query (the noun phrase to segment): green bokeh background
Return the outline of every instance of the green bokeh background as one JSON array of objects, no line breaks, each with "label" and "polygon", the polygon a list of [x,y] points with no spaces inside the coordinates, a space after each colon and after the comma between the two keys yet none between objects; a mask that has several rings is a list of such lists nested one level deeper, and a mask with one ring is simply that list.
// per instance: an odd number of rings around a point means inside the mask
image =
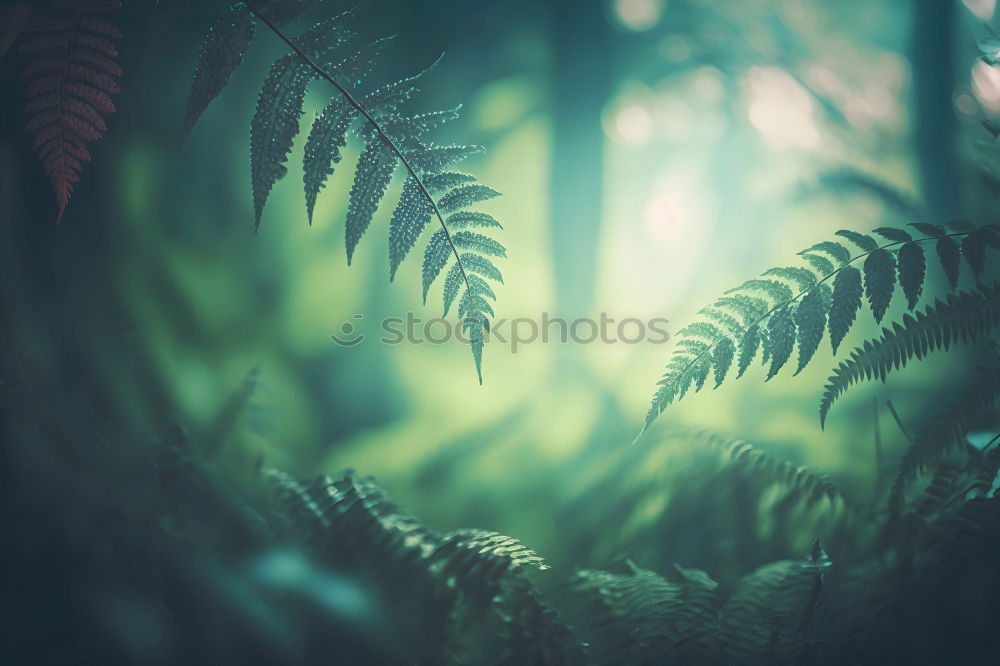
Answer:
[{"label": "green bokeh background", "polygon": [[[248,133],[259,86],[283,44],[263,29],[230,84],[183,145],[179,135],[196,51],[211,5],[134,3],[122,9],[124,81],[108,136],[96,146],[62,224],[56,228],[51,194],[24,136],[17,52],[0,61],[4,94],[0,118],[4,339],[60,384],[66,405],[93,398],[100,420],[149,439],[175,424],[191,434],[208,432],[251,370],[260,368],[252,405],[216,453],[249,476],[259,461],[306,476],[351,467],[376,476],[396,500],[439,529],[475,525],[519,537],[551,560],[584,564],[564,536],[575,497],[600,483],[652,488],[641,504],[616,518],[623,529],[604,554],[627,548],[629,529],[662,508],[684,444],[664,437],[670,428],[707,428],[747,439],[767,451],[835,476],[847,489],[865,496],[875,479],[872,400],[877,398],[888,467],[906,445],[883,403],[892,399],[903,422],[915,429],[931,407],[969,376],[979,350],[939,354],[890,378],[852,391],[834,409],[825,432],[818,427],[817,401],[834,362],[827,339],[808,369],[793,379],[789,369],[765,385],[761,369],[671,407],[638,446],[663,450],[647,468],[607,479],[636,436],[671,345],[633,344],[486,346],[483,385],[478,385],[471,356],[462,343],[379,345],[377,322],[387,316],[438,317],[440,292],[420,304],[420,246],[388,283],[388,219],[402,183],[398,174],[350,268],[345,259],[343,222],[358,144],[355,140],[320,198],[313,226],[307,225],[301,185],[302,135],[254,233],[249,183]],[[978,88],[972,74],[981,21],[962,3],[948,3],[949,37],[921,35],[922,2],[767,0],[624,0],[613,2],[387,2],[362,14],[358,29],[367,37],[399,33],[373,80],[412,74],[444,51],[447,56],[426,79],[417,110],[463,105],[462,119],[438,131],[437,141],[483,144],[488,150],[462,167],[505,195],[481,206],[506,227],[498,236],[509,249],[496,309],[499,317],[540,319],[542,312],[668,319],[673,333],[715,296],[845,227],[861,231],[914,220],[868,192],[824,186],[822,173],[851,168],[875,176],[909,196],[935,221],[963,217],[985,223],[990,200],[972,176],[973,151],[995,90]],[[953,87],[943,118],[922,119],[916,99],[940,79]],[[337,347],[328,336],[354,321],[369,338],[354,348]],[[307,98],[307,118],[320,109],[331,91],[317,81]],[[868,314],[844,343],[850,348],[877,331]],[[564,169],[566,145],[589,154]],[[557,279],[558,265],[593,282]],[[911,58],[916,48],[939,55],[931,64]],[[804,550],[813,536],[805,531],[787,550]],[[930,290],[941,294],[942,275],[931,273]],[[888,317],[902,315],[898,297]]]}]

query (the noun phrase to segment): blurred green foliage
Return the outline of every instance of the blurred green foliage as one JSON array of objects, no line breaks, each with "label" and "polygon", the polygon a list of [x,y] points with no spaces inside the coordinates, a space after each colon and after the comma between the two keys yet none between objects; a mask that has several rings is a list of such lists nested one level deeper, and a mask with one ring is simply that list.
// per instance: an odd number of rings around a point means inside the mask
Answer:
[{"label": "blurred green foliage", "polygon": [[[988,343],[933,356],[888,378],[850,390],[820,431],[816,406],[834,360],[826,343],[799,377],[786,374],[763,385],[763,372],[679,403],[642,442],[631,448],[670,345],[632,344],[486,344],[482,387],[463,343],[383,345],[375,340],[384,317],[439,315],[438,302],[420,306],[419,260],[410,258],[389,285],[386,238],[391,206],[383,206],[348,268],[342,232],[352,169],[338,169],[321,196],[310,228],[300,191],[302,136],[270,199],[259,234],[254,235],[247,151],[249,122],[264,73],[284,45],[265,33],[184,145],[180,137],[192,66],[202,31],[218,5],[178,1],[128,3],[119,13],[124,81],[107,137],[98,143],[61,225],[55,228],[51,197],[23,132],[16,49],[0,60],[0,184],[3,348],[24,356],[52,414],[102,455],[82,454],[80,495],[92,496],[107,482],[99,462],[175,432],[254,503],[262,464],[306,479],[351,467],[375,476],[396,501],[442,532],[474,526],[517,537],[566,574],[575,567],[671,572],[674,564],[704,570],[727,591],[762,564],[804,558],[819,535],[835,563],[868,563],[880,538],[866,525],[869,497],[879,498],[909,442],[885,404],[890,399],[905,430],[916,432],[974,377],[974,367],[996,362]],[[399,34],[377,77],[408,75],[447,52],[424,86],[425,110],[464,104],[462,119],[441,131],[455,142],[484,144],[488,150],[462,166],[505,194],[482,208],[504,222],[508,254],[497,316],[539,319],[542,313],[668,319],[673,334],[718,294],[844,228],[863,230],[914,220],[996,222],[995,145],[980,123],[1000,113],[998,75],[977,65],[975,44],[985,31],[983,3],[670,0],[472,3],[383,1],[360,16],[365,35]],[[763,453],[835,478],[839,491],[802,503],[787,501],[787,485],[746,471],[692,432],[706,430],[753,442]],[[65,465],[37,490],[47,513],[70,499],[52,491],[74,468],[57,445],[28,450],[38,430],[10,428],[5,453],[16,476]],[[349,321],[369,337],[355,347],[339,347],[329,338]],[[125,595],[106,604],[142,634],[143,620]],[[140,478],[111,486],[124,504],[149,495]],[[13,510],[31,516],[32,483],[11,485]],[[603,66],[575,71],[576,51],[593,44]],[[844,341],[848,349],[878,332],[868,317]],[[133,517],[106,529],[146,537],[149,527]],[[947,113],[928,116],[927,96],[946,90]],[[223,549],[261,544],[242,534],[219,539]],[[54,567],[61,548],[73,553],[75,533],[46,550]],[[351,599],[353,581],[327,580],[331,593]],[[948,38],[926,17],[947,5]],[[107,428],[119,444],[107,449],[90,436]],[[315,88],[305,101],[310,115],[327,99]],[[17,421],[25,406],[7,402],[5,421]],[[961,603],[980,610],[975,593],[962,588]],[[996,413],[972,428],[995,433]],[[385,200],[394,202],[403,184],[397,176]],[[898,320],[904,305],[897,298],[886,319]],[[71,522],[39,512],[38,524]],[[929,269],[930,285],[945,286],[944,276]]]}]

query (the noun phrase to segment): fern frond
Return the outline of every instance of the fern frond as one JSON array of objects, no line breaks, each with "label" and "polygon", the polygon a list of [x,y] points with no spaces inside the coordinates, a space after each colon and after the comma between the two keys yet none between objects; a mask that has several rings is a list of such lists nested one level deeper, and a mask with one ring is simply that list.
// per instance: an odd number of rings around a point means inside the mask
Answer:
[{"label": "fern frond", "polygon": [[267,25],[292,51],[274,63],[260,93],[251,128],[251,179],[256,229],[272,187],[287,171],[285,164],[303,113],[306,90],[312,79],[323,78],[338,90],[312,124],[304,150],[303,173],[307,216],[311,225],[318,194],[339,162],[354,121],[364,119],[359,133],[365,143],[356,168],[348,202],[344,241],[349,265],[400,163],[408,174],[389,226],[390,281],[435,216],[441,228],[431,237],[423,255],[422,288],[424,301],[432,283],[455,257],[444,286],[445,311],[461,293],[459,310],[464,334],[469,338],[480,383],[483,345],[493,311],[487,300],[495,298],[492,289],[477,275],[502,284],[502,275],[488,257],[506,257],[505,247],[482,233],[463,232],[452,238],[451,227],[502,228],[490,214],[465,209],[500,195],[466,174],[444,171],[453,163],[481,151],[477,146],[427,144],[422,136],[457,116],[459,107],[409,116],[399,109],[416,92],[415,81],[428,70],[373,90],[358,100],[351,92],[365,77],[388,38],[374,41],[338,60],[336,51],[355,35],[342,24],[355,10],[321,21],[293,40],[278,27],[301,16],[313,1],[279,2],[272,0],[240,0],[215,21],[200,51],[185,124],[185,135],[201,113],[226,84],[253,39],[255,20]]},{"label": "fern frond", "polygon": [[914,439],[902,459],[890,492],[889,506],[892,516],[900,515],[906,489],[924,468],[965,444],[967,435],[977,419],[995,406],[1000,400],[1000,371],[983,369],[972,383],[962,391],[961,396],[931,420],[928,424]]},{"label": "fern frond", "polygon": [[822,591],[824,571],[830,566],[830,561],[817,541],[808,560],[784,560],[765,565],[741,579],[720,612],[720,636],[728,663],[798,663],[806,647],[807,629]]},{"label": "fern frond", "polygon": [[850,357],[840,364],[828,381],[820,405],[820,421],[824,426],[830,407],[855,382],[876,378],[884,380],[892,370],[902,368],[912,358],[920,358],[937,349],[947,350],[953,342],[969,342],[1000,325],[1000,296],[997,292],[998,284],[972,292],[962,292],[957,295],[949,295],[944,302],[938,301],[913,317],[906,313],[901,323],[894,323],[892,329],[884,328],[880,338],[867,341],[851,353]]},{"label": "fern frond", "polygon": [[56,222],[60,221],[85,164],[92,158],[86,143],[99,140],[107,128],[103,117],[116,111],[112,96],[120,91],[115,79],[123,75],[117,62],[118,51],[113,41],[123,35],[113,24],[97,15],[117,8],[121,3],[86,0],[67,6],[65,20],[58,22],[58,28],[45,30],[23,42],[20,48],[29,58],[22,71],[22,78],[27,79],[25,111],[28,115],[26,130],[33,138],[32,149],[37,151],[43,169],[54,190],[57,207]]},{"label": "fern frond", "polygon": [[[953,285],[957,282],[958,262],[964,254],[978,279],[985,271],[987,248],[1000,248],[1000,227],[992,225],[949,232],[935,225],[919,223],[912,226],[927,235],[915,238],[906,230],[884,227],[873,232],[889,242],[881,245],[871,236],[846,229],[836,233],[863,250],[855,256],[840,242],[824,241],[798,253],[809,267],[781,267],[769,269],[760,278],[748,280],[698,312],[699,319],[679,331],[675,338],[675,348],[654,395],[640,436],[667,406],[683,397],[692,387],[699,392],[709,371],[715,369],[715,388],[723,383],[734,356],[737,362],[736,378],[742,377],[760,351],[762,361],[768,368],[765,381],[775,376],[786,363],[797,344],[799,352],[795,375],[801,372],[813,358],[827,327],[834,354],[856,320],[864,300],[877,323],[883,319],[898,285],[912,310],[919,301],[926,279],[926,258],[921,244],[934,241],[944,269]],[[863,261],[862,271],[851,264]]]},{"label": "fern frond", "polygon": [[709,665],[720,663],[721,655],[718,639],[718,611],[721,604],[715,582],[705,572],[678,568],[684,583],[672,583],[657,573],[632,566],[629,574],[615,574],[598,570],[578,570],[568,584],[567,597],[572,610],[571,619],[591,645],[590,657],[597,664],[653,664],[668,663]]},{"label": "fern frond", "polygon": [[[583,664],[583,646],[555,610],[543,600],[529,574],[547,569],[539,555],[515,539],[487,530],[465,529],[440,534],[394,503],[371,478],[362,478],[349,469],[336,479],[324,477],[312,484],[303,484],[283,472],[267,469],[264,476],[272,491],[279,518],[287,526],[287,533],[322,562],[381,589],[401,613],[400,621],[423,635],[426,654],[412,657],[421,663],[452,663],[443,657],[473,649],[483,653],[470,663],[515,664],[529,655],[535,655],[534,664]],[[485,626],[498,642],[488,642],[486,647],[466,645],[466,635],[478,625]]]},{"label": "fern frond", "polygon": [[680,429],[667,430],[667,435],[674,438],[682,438],[707,445],[719,450],[726,460],[745,468],[751,477],[785,485],[791,493],[804,501],[813,502],[825,499],[832,503],[837,502],[849,504],[848,499],[837,485],[831,478],[762,451],[743,439],[734,439],[716,431]]}]

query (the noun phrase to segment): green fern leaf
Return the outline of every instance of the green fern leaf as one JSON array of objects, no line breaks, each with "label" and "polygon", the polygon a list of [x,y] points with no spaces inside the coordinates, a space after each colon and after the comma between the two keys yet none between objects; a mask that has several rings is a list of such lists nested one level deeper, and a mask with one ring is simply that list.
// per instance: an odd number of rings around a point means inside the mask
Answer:
[{"label": "green fern leaf", "polygon": [[794,295],[792,289],[786,284],[777,280],[753,279],[745,282],[737,288],[724,292],[728,294],[739,291],[757,291],[765,294],[776,304],[784,302],[792,299]]},{"label": "green fern leaf", "polygon": [[494,281],[503,284],[503,279],[502,274],[490,260],[482,256],[469,253],[464,253],[459,256],[467,271],[479,274]]},{"label": "green fern leaf", "polygon": [[906,298],[909,310],[913,310],[919,299],[925,277],[926,263],[923,248],[918,243],[907,242],[898,250],[898,272],[899,282]]},{"label": "green fern leaf", "polygon": [[447,316],[451,306],[458,294],[463,282],[463,277],[461,265],[459,263],[455,263],[446,275],[443,292],[444,302],[444,308],[443,317]]},{"label": "green fern leaf", "polygon": [[303,174],[308,222],[312,224],[314,208],[319,191],[323,188],[327,179],[334,171],[334,166],[342,160],[341,149],[346,146],[346,135],[350,126],[357,116],[357,111],[340,98],[333,98],[314,121],[304,149],[304,170]]},{"label": "green fern leaf", "polygon": [[861,271],[848,265],[838,273],[834,280],[833,296],[829,316],[829,326],[831,343],[834,354],[848,331],[855,321],[858,311],[861,306],[863,290]]},{"label": "green fern leaf", "polygon": [[896,478],[891,489],[889,502],[892,515],[899,517],[906,488],[926,466],[940,459],[949,452],[965,445],[968,432],[974,427],[977,419],[990,410],[1000,401],[1000,372],[994,369],[981,371],[976,379],[964,390],[959,398],[932,419],[913,441],[900,463]]},{"label": "green fern leaf", "polygon": [[836,268],[832,262],[821,255],[809,253],[806,253],[801,255],[803,259],[807,261],[813,268],[817,272],[822,275],[828,275],[833,273]]},{"label": "green fern leaf", "polygon": [[702,390],[712,367],[712,359],[707,356],[702,356],[694,361],[691,372],[693,380],[695,392],[698,392]]},{"label": "green fern leaf", "polygon": [[798,365],[795,374],[799,374],[812,358],[819,346],[826,326],[826,311],[823,300],[822,293],[818,288],[810,291],[802,298],[794,315],[796,328],[798,335],[798,346],[799,350]]},{"label": "green fern leaf", "polygon": [[476,211],[459,211],[448,216],[446,220],[447,226],[451,229],[459,229],[469,227],[493,227],[502,229],[502,225],[494,218],[488,214]]},{"label": "green fern leaf", "polygon": [[968,342],[1000,325],[1000,299],[997,292],[998,284],[977,291],[949,295],[944,302],[938,301],[913,317],[906,313],[901,324],[893,324],[892,330],[884,328],[881,338],[867,341],[851,353],[850,357],[841,363],[829,379],[820,404],[821,425],[825,425],[825,420],[831,406],[851,385],[863,379],[878,378],[884,380],[891,371],[902,367],[913,357],[920,358],[937,349],[947,350],[952,342]]},{"label": "green fern leaf", "polygon": [[[314,121],[304,148],[303,175],[308,220],[311,225],[316,200],[319,192],[342,158],[341,149],[346,146],[346,133],[359,113],[340,94],[331,99]],[[352,87],[358,86],[371,70],[377,57],[391,38],[382,38],[366,45],[331,68],[331,72]],[[400,97],[408,98],[409,92],[400,92],[401,85],[418,77],[412,77],[384,87],[366,96],[363,100],[363,106],[371,105],[375,108],[383,108],[387,105],[393,106],[400,101]]]},{"label": "green fern leaf", "polygon": [[876,249],[869,254],[864,264],[865,292],[876,322],[881,322],[890,302],[895,287],[896,271],[895,259],[889,251],[882,249]]},{"label": "green fern leaf", "polygon": [[856,245],[867,252],[870,252],[878,249],[878,244],[876,240],[867,235],[849,230],[838,230],[835,235],[841,236],[849,240]]},{"label": "green fern leaf", "polygon": [[956,232],[963,233],[970,233],[976,230],[976,226],[970,222],[965,220],[954,220],[945,224],[946,226]]},{"label": "green fern leaf", "polygon": [[768,270],[762,275],[767,276],[776,276],[790,281],[795,283],[800,291],[805,291],[810,289],[817,284],[817,277],[813,272],[807,269],[799,267],[776,267]]},{"label": "green fern leaf", "polygon": [[741,339],[740,343],[738,365],[738,371],[737,378],[742,377],[745,372],[755,357],[760,343],[759,328],[756,324],[748,327]]},{"label": "green fern leaf", "polygon": [[444,229],[439,229],[432,236],[426,247],[422,271],[423,292],[422,297],[425,305],[430,286],[447,264],[453,252]]},{"label": "green fern leaf", "polygon": [[[386,131],[392,135],[397,135],[403,138],[407,138],[412,142],[423,135],[438,128],[446,123],[459,117],[458,112],[461,106],[451,109],[415,115],[406,117],[402,116],[393,116],[386,122]],[[425,148],[421,145],[415,149],[421,151]]]},{"label": "green fern leaf", "polygon": [[[442,58],[440,57],[423,70],[411,76],[396,80],[372,91],[365,95],[361,102],[362,107],[375,110],[376,115],[387,116],[395,114],[400,106],[411,99],[418,90],[414,83],[436,67]],[[353,79],[351,83],[352,87],[357,87],[370,69],[371,65],[384,48],[394,38],[390,36],[372,42],[342,62],[338,68],[342,72],[341,76]]]},{"label": "green fern leaf", "polygon": [[444,172],[436,174],[430,174],[424,177],[424,184],[430,192],[436,192],[449,189],[475,181],[475,177],[470,175],[456,172]]},{"label": "green fern leaf", "polygon": [[[255,225],[258,229],[266,199],[274,183],[287,172],[285,164],[295,136],[299,129],[299,119],[303,113],[304,98],[307,86],[316,75],[311,66],[293,52],[275,61],[260,91],[256,110],[251,123],[251,178],[255,215]],[[314,58],[322,62],[327,54],[351,39],[354,34],[339,25],[339,17],[319,23],[296,40],[304,51],[311,51]]]},{"label": "green fern leaf", "polygon": [[422,150],[410,157],[411,162],[418,170],[429,173],[437,173],[455,163],[482,152],[483,148],[479,146],[469,145],[446,145],[444,146],[424,146]]},{"label": "green fern leaf", "polygon": [[255,227],[259,227],[264,206],[271,187],[288,171],[284,165],[295,135],[299,130],[298,120],[302,113],[306,87],[312,77],[311,70],[295,56],[285,56],[275,63],[260,92],[256,110],[251,125],[251,178],[255,218]]},{"label": "green fern leaf", "polygon": [[794,346],[796,334],[795,322],[786,306],[773,314],[768,321],[768,333],[766,346],[770,354],[771,362],[766,381],[774,377],[787,361],[790,356]]},{"label": "green fern leaf", "polygon": [[986,251],[989,235],[987,230],[977,230],[964,237],[961,245],[961,249],[972,270],[973,275],[976,281],[979,281],[985,268],[986,260]]},{"label": "green fern leaf", "polygon": [[497,241],[484,235],[467,231],[461,231],[453,235],[453,242],[457,248],[473,250],[485,255],[506,258],[506,248]]},{"label": "green fern leaf", "polygon": [[710,341],[714,341],[722,338],[724,334],[719,328],[712,324],[707,322],[700,321],[690,324],[678,332],[678,337],[691,336],[699,336]]},{"label": "green fern leaf", "polygon": [[744,326],[734,317],[724,310],[712,307],[707,307],[699,311],[699,314],[723,326],[727,329],[727,334],[738,335],[742,333]]},{"label": "green fern leaf", "polygon": [[486,282],[474,275],[468,275],[468,285],[459,303],[459,317],[462,322],[462,327],[471,347],[480,384],[482,383],[482,353],[485,340],[485,334],[489,329],[489,321],[486,315],[493,316],[493,311],[486,298],[496,298]]},{"label": "green fern leaf", "polygon": [[713,355],[712,364],[714,371],[715,384],[714,388],[718,388],[724,380],[727,373],[733,362],[735,351],[735,347],[732,341],[729,337],[725,337],[716,344]]},{"label": "green fern leaf", "polygon": [[801,255],[815,251],[821,251],[832,257],[837,261],[839,265],[845,265],[851,260],[852,256],[851,252],[845,247],[839,243],[831,241],[823,241],[812,246],[798,253]]},{"label": "green fern leaf", "polygon": [[[457,117],[459,107],[409,116],[400,109],[416,92],[414,81],[428,71],[384,85],[357,100],[352,91],[370,71],[377,55],[390,38],[377,40],[337,61],[336,50],[355,35],[342,25],[344,17],[355,15],[356,9],[320,22],[293,40],[277,26],[299,17],[318,0],[263,0],[234,3],[226,17],[220,18],[201,51],[185,125],[185,135],[240,62],[258,18],[293,50],[272,65],[260,93],[251,127],[251,178],[256,228],[260,224],[266,200],[275,182],[286,174],[286,159],[298,130],[308,84],[316,77],[325,79],[339,92],[315,119],[304,149],[303,180],[308,218],[311,225],[318,195],[341,158],[352,123],[362,116],[365,122],[359,133],[365,141],[355,172],[347,209],[345,244],[349,264],[386,191],[399,161],[409,173],[389,224],[390,281],[436,213],[443,227],[429,240],[422,269],[423,299],[458,247],[465,250],[447,275],[444,290],[445,312],[457,298],[465,332],[469,333],[480,381],[483,342],[493,311],[486,299],[496,297],[483,277],[502,283],[502,274],[488,257],[506,257],[506,249],[496,240],[472,231],[461,231],[452,240],[449,227],[502,227],[493,217],[480,212],[459,210],[499,195],[467,174],[444,171],[449,165],[483,150],[476,146],[425,144],[422,135]],[[430,191],[443,192],[440,209],[454,213],[445,221],[431,196]]]},{"label": "green fern leaf", "polygon": [[391,149],[380,137],[373,135],[369,139],[359,159],[349,199],[345,232],[345,236],[348,264],[352,261],[353,255],[359,241],[366,231],[378,206],[390,182],[397,163],[397,158]]},{"label": "green fern leaf", "polygon": [[698,338],[682,338],[676,342],[678,347],[681,347],[695,355],[700,355],[709,351],[711,343],[705,340]]},{"label": "green fern leaf", "polygon": [[946,230],[939,225],[927,223],[911,223],[910,225],[930,237],[936,238],[940,238],[946,235]]},{"label": "green fern leaf", "polygon": [[472,184],[456,188],[450,191],[441,198],[438,202],[438,206],[442,213],[455,211],[475,204],[484,201],[500,196],[499,192],[487,186],[479,184]]},{"label": "green fern leaf", "polygon": [[232,73],[241,63],[252,41],[255,31],[255,23],[249,10],[243,2],[236,2],[215,19],[203,41],[198,54],[195,70],[184,119],[183,136],[187,138],[200,116],[227,84]]},{"label": "green fern leaf", "polygon": [[959,280],[961,252],[958,245],[952,238],[946,237],[941,237],[936,244],[936,250],[941,264],[953,292],[957,289]]},{"label": "green fern leaf", "polygon": [[905,231],[900,229],[889,227],[881,227],[873,230],[873,232],[890,241],[903,243],[911,241],[912,237]]},{"label": "green fern leaf", "polygon": [[726,308],[734,312],[741,317],[746,325],[748,325],[762,317],[770,309],[770,305],[765,299],[743,294],[735,294],[717,299],[716,304],[717,306]]},{"label": "green fern leaf", "polygon": [[389,248],[390,258],[390,281],[394,280],[396,272],[400,264],[415,244],[417,240],[430,221],[433,212],[430,204],[425,197],[417,182],[412,176],[408,176],[404,184],[399,202],[392,215],[390,222]]}]

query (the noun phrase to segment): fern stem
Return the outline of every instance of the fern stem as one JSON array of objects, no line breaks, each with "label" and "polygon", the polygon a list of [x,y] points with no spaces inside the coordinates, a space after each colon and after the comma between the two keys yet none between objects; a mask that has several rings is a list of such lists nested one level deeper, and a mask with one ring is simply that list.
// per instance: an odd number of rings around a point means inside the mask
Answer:
[{"label": "fern stem", "polygon": [[251,0],[242,0],[250,12],[259,19],[275,34],[287,44],[300,59],[308,65],[322,78],[331,84],[344,98],[374,129],[381,141],[386,144],[400,161],[414,180],[423,195],[430,204],[434,214],[439,222],[460,269],[466,288],[471,288],[465,268],[438,206],[422,180],[406,157],[377,121],[357,100],[350,92],[303,50],[273,22],[257,8]]},{"label": "fern stem", "polygon": [[[739,329],[731,336],[732,340],[738,342],[738,336],[767,319],[776,312],[799,299],[825,282],[834,277],[846,267],[876,251],[903,245],[910,242],[917,243],[937,240],[941,237],[952,237],[967,236],[970,232],[956,232],[937,236],[930,236],[904,241],[894,241],[865,252],[851,258],[842,265],[818,281],[812,286],[779,303],[755,320]],[[682,375],[690,370],[694,365],[707,355],[713,352],[716,345],[724,339],[730,339],[729,336],[721,336],[705,347],[701,352],[694,356],[678,375]],[[650,416],[633,442],[634,445],[645,433],[655,417]],[[657,414],[662,413],[662,408]]]},{"label": "fern stem", "polygon": [[897,425],[900,431],[908,442],[912,443],[913,441],[898,414],[891,400],[886,401],[887,406]]},{"label": "fern stem", "polygon": [[[872,404],[873,425],[874,443],[875,465],[875,494],[878,494],[882,486],[884,464],[883,463],[883,449],[882,436],[880,424],[880,417],[877,397],[872,397]],[[889,403],[891,409],[891,400]]]}]

